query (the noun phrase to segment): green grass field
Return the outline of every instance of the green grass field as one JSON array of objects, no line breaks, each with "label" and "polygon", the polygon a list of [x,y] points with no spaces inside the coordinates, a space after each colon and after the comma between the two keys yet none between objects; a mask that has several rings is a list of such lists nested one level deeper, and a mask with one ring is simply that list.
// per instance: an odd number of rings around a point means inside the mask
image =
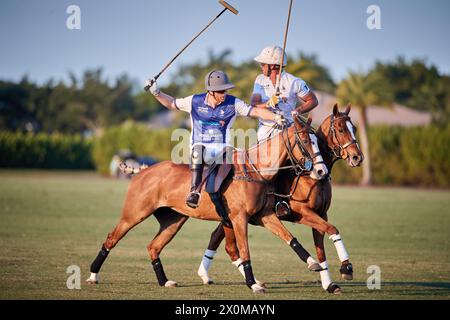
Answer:
[{"label": "green grass field", "polygon": [[[107,235],[117,222],[128,183],[99,177],[93,173],[26,171],[13,171],[1,170],[0,176],[0,299],[285,299],[450,299],[450,192],[395,188],[334,187],[334,198],[329,214],[330,220],[341,232],[355,269],[355,280],[346,283],[339,278],[339,263],[335,249],[330,240],[326,240],[328,259],[333,280],[340,284],[344,292],[337,297],[322,291],[318,274],[310,272],[289,247],[269,232],[259,227],[250,227],[250,246],[254,271],[257,278],[268,283],[269,291],[264,295],[255,295],[244,285],[242,277],[228,259],[222,244],[210,272],[217,285],[203,286],[196,273],[201,257],[216,223],[190,219],[177,236],[162,253],[161,257],[168,278],[179,283],[179,288],[159,288],[145,248],[158,229],[156,219],[151,217],[129,232],[110,254],[100,274],[101,284],[94,286],[85,284],[84,280],[89,276],[89,266]],[[315,254],[310,228],[284,223],[310,252]],[[71,265],[80,265],[82,278],[81,290],[68,290],[66,268]],[[366,285],[367,269],[371,264],[381,267],[381,290],[369,290]]]}]

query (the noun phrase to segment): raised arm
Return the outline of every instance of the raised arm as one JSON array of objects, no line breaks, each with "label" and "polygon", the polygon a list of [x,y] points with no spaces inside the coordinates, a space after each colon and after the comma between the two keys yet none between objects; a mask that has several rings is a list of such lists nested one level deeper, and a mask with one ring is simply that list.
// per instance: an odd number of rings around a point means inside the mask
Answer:
[{"label": "raised arm", "polygon": [[167,94],[162,92],[158,87],[155,80],[153,83],[150,79],[146,81],[145,86],[149,86],[151,94],[165,107],[168,109],[173,110],[177,109],[175,103],[175,99],[171,96]]}]

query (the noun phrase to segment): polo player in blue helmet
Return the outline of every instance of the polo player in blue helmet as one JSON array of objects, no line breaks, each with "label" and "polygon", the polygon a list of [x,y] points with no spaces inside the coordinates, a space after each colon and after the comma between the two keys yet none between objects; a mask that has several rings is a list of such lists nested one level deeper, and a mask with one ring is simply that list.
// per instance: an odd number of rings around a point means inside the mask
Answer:
[{"label": "polo player in blue helmet", "polygon": [[190,114],[192,128],[190,144],[190,167],[192,175],[191,186],[185,203],[192,208],[198,208],[200,193],[198,189],[201,183],[204,164],[219,155],[227,147],[231,146],[231,135],[230,130],[235,120],[237,115],[261,119],[267,121],[271,121],[281,126],[285,125],[285,120],[283,116],[275,113],[268,109],[266,104],[259,104],[254,106],[247,104],[238,98],[226,93],[236,86],[230,82],[225,72],[217,70],[212,70],[205,76],[205,86],[206,92],[189,96],[184,98],[174,98],[160,90],[155,81],[147,80],[144,86],[150,86],[150,91],[161,104],[170,110],[180,110]]}]

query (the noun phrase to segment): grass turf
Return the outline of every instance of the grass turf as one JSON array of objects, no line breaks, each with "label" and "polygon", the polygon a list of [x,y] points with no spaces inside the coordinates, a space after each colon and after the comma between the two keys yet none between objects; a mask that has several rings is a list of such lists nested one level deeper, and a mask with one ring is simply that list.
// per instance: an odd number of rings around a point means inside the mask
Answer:
[{"label": "grass turf", "polygon": [[[318,274],[310,272],[287,245],[263,228],[250,226],[249,237],[253,268],[256,277],[269,285],[268,294],[255,296],[245,285],[241,276],[228,259],[222,243],[210,272],[217,285],[204,286],[196,273],[201,257],[216,223],[190,219],[162,253],[161,258],[168,278],[179,283],[179,288],[162,288],[158,285],[148,257],[146,246],[159,229],[156,219],[152,216],[130,231],[110,254],[100,274],[101,284],[94,286],[83,283],[89,275],[89,267],[106,237],[117,223],[129,181],[117,181],[100,177],[91,172],[38,171],[0,170],[0,299],[257,299],[450,299],[450,238],[449,191],[397,188],[362,188],[337,186],[333,190],[333,201],[329,213],[330,221],[340,230],[355,269],[355,280],[345,283],[339,276],[339,263],[335,249],[330,240],[325,241],[332,278],[343,288],[343,294],[338,296],[328,294],[321,288]],[[311,230],[304,226],[284,223],[307,250],[315,256]],[[81,290],[69,290],[66,285],[67,269],[71,264],[81,267]],[[367,269],[371,264],[381,267],[381,290],[369,290],[366,285],[368,276]]]}]

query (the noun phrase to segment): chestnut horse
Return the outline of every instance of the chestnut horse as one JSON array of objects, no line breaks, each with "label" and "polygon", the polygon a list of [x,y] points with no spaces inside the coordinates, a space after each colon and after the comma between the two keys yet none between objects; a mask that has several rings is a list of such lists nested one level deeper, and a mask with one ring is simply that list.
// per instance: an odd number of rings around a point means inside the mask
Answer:
[{"label": "chestnut horse", "polygon": [[[328,270],[323,239],[326,232],[334,242],[340,260],[342,264],[340,270],[342,278],[352,281],[353,275],[353,269],[339,233],[336,227],[327,222],[327,214],[331,201],[331,184],[329,179],[315,180],[303,175],[297,175],[293,172],[286,171],[280,173],[276,180],[277,192],[283,193],[279,195],[290,200],[291,214],[280,218],[282,220],[306,225],[313,228],[313,235],[318,259],[323,269],[320,273],[323,288],[329,292],[337,294],[341,292],[340,287],[332,282]],[[355,129],[348,114],[350,109],[350,104],[343,113],[339,112],[337,105],[335,105],[332,114],[325,119],[316,132],[319,148],[330,175],[335,160],[345,159],[350,167],[360,166],[364,158],[355,138]],[[225,248],[235,266],[240,265],[239,251],[236,247],[232,232],[228,231],[226,235],[226,243]],[[216,251],[224,237],[227,229],[220,224],[213,232],[208,246],[209,250]],[[212,283],[207,271],[201,263],[198,274],[206,285]],[[258,224],[257,215],[251,219]],[[243,268],[239,267],[241,274]]]},{"label": "chestnut horse", "polygon": [[[283,129],[281,133],[261,143],[245,152],[233,151],[234,178],[223,187],[223,195],[232,225],[240,255],[245,272],[246,284],[255,292],[264,292],[264,288],[255,282],[250,261],[247,232],[249,218],[260,212],[260,223],[292,247],[298,256],[307,263],[310,270],[316,271],[322,269],[318,264],[283,225],[271,209],[273,205],[272,184],[280,168],[289,162],[293,163],[297,169],[311,170],[311,163],[315,162],[310,177],[320,179],[327,175],[326,166],[318,161],[318,149],[311,144],[311,118],[305,124],[295,117],[294,125]],[[176,282],[168,280],[165,274],[159,257],[162,250],[173,238],[189,217],[205,220],[221,221],[212,202],[203,190],[198,209],[193,209],[187,206],[182,196],[190,187],[190,172],[187,165],[177,165],[168,160],[147,168],[135,176],[130,183],[119,222],[111,233],[109,233],[98,255],[91,265],[91,275],[87,283],[98,283],[98,273],[110,250],[114,248],[128,231],[154,213],[160,225],[159,232],[147,247],[159,285],[169,287],[177,286]],[[310,164],[308,169],[305,163]]]}]

